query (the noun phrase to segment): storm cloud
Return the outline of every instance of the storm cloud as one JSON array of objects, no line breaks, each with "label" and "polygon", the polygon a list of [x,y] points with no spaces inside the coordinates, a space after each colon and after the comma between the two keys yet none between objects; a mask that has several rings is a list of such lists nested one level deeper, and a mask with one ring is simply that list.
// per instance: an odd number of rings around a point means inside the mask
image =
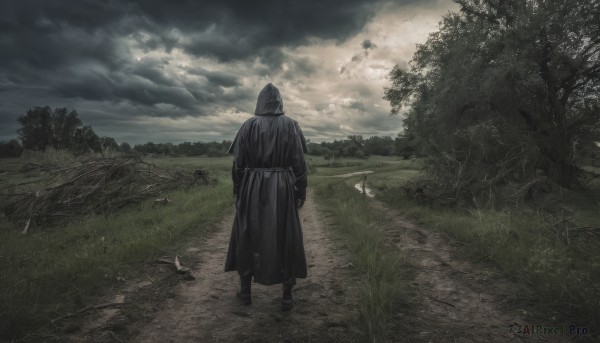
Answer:
[{"label": "storm cloud", "polygon": [[422,42],[453,3],[449,0],[416,1],[322,0],[292,1],[157,1],[84,0],[72,2],[26,1],[2,2],[0,11],[0,141],[15,137],[17,116],[33,106],[69,107],[77,109],[84,123],[92,125],[99,134],[131,142],[230,139],[239,125],[252,113],[256,96],[265,83],[274,82],[282,91],[286,113],[298,119],[308,137],[317,140],[338,138],[350,134],[396,134],[400,127],[400,119],[387,117],[390,108],[381,99],[386,75],[394,64],[408,62],[416,44]]}]

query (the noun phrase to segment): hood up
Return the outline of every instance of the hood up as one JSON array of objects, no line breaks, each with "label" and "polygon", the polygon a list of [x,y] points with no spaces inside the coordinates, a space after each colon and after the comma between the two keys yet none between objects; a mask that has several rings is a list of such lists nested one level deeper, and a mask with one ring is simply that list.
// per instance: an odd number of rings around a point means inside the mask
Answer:
[{"label": "hood up", "polygon": [[282,99],[279,90],[271,83],[270,83],[264,87],[259,94],[255,111],[255,115],[280,115],[284,114],[283,105]]}]

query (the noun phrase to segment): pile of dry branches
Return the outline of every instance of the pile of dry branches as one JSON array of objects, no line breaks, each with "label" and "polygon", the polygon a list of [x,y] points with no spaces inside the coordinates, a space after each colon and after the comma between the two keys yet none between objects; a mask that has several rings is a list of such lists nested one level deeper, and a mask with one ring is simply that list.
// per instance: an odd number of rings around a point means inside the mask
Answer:
[{"label": "pile of dry branches", "polygon": [[53,167],[40,179],[0,188],[0,210],[12,220],[27,222],[25,230],[32,224],[50,224],[62,219],[84,214],[107,212],[157,195],[162,192],[198,184],[193,172],[186,172],[180,169],[161,170],[154,165],[146,162],[140,156],[119,156],[115,157],[90,158],[68,167]]}]

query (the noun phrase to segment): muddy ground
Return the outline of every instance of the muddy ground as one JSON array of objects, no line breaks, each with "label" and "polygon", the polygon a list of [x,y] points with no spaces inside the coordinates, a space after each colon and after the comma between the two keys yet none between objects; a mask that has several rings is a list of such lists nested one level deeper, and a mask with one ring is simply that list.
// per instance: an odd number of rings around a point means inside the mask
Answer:
[{"label": "muddy ground", "polygon": [[[87,342],[343,342],[356,341],[359,336],[353,323],[359,317],[356,306],[360,276],[352,266],[343,242],[327,233],[327,222],[315,203],[313,195],[309,190],[307,201],[300,212],[309,271],[307,279],[299,280],[294,292],[296,306],[289,312],[280,311],[281,287],[253,285],[253,305],[242,305],[234,295],[239,286],[237,274],[223,272],[234,211],[219,223],[217,231],[209,238],[190,243],[183,260],[190,262],[192,279],[174,275],[171,266],[154,266],[143,280],[131,281],[107,301],[123,302],[122,308],[99,310],[91,316],[68,337],[70,341]],[[380,225],[387,238],[386,243],[404,251],[416,265],[416,275],[412,282],[420,294],[416,308],[394,312],[390,342],[491,342],[526,341],[558,342],[565,337],[545,336],[515,336],[508,331],[511,323],[536,323],[529,315],[527,299],[532,297],[525,288],[500,276],[498,270],[492,266],[475,265],[458,255],[455,243],[438,233],[415,224],[377,200],[369,199],[369,205],[382,214]]]}]

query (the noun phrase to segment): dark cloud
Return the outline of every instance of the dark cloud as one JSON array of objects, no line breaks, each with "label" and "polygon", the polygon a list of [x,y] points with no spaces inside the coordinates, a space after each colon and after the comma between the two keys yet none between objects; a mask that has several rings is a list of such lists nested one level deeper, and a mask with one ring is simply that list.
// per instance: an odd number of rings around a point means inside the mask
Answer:
[{"label": "dark cloud", "polygon": [[289,56],[278,48],[271,48],[273,47],[261,49],[258,53],[258,58],[264,66],[263,74],[266,74],[278,71],[280,71],[282,66],[289,58]]},{"label": "dark cloud", "polygon": [[[168,117],[207,116],[229,109],[251,112],[257,92],[254,82],[266,83],[274,76],[292,82],[319,74],[320,62],[314,58],[294,55],[295,49],[318,42],[340,44],[359,33],[384,3],[415,4],[423,2],[415,0],[316,0],[292,1],[260,0],[256,1],[238,0],[205,1],[185,0],[170,2],[155,0],[83,0],[73,1],[22,0],[0,2],[0,137],[14,131],[16,116],[33,106],[43,105],[76,107],[80,113],[96,113],[88,119],[103,126],[103,120],[144,116]],[[372,40],[366,38],[361,45],[364,53],[376,47]],[[341,73],[348,72],[349,66],[341,66]],[[116,111],[120,111],[118,117],[111,114]],[[368,91],[360,90],[362,96]]]},{"label": "dark cloud", "polygon": [[65,73],[60,77],[49,81],[51,87],[50,94],[54,94],[58,98],[75,98],[98,101],[111,101],[116,100],[117,94],[117,89],[115,83],[115,79],[110,77],[101,71],[96,71],[88,69],[82,69],[80,70],[71,70]]},{"label": "dark cloud", "polygon": [[264,48],[286,46],[296,46],[306,42],[307,37],[316,37],[327,39],[343,40],[358,32],[373,15],[378,1],[355,0],[337,1],[289,1],[267,0],[256,1],[234,0],[217,1],[209,3],[198,1],[184,1],[175,6],[157,0],[138,3],[139,12],[161,27],[176,27],[185,33],[194,33],[193,39],[186,45],[187,51],[199,55],[214,56],[224,61],[252,56],[259,52]]},{"label": "dark cloud", "polygon": [[178,36],[175,32],[169,31],[158,31],[156,32],[146,32],[145,36],[137,32],[133,32],[132,36],[143,50],[147,52],[155,50],[164,49],[165,52],[170,53],[180,42],[181,37]]},{"label": "dark cloud", "polygon": [[225,87],[232,87],[241,85],[240,78],[235,75],[219,72],[209,72],[205,74],[209,82]]},{"label": "dark cloud", "polygon": [[16,114],[12,116],[8,116],[0,115],[0,141],[7,140],[6,138],[15,136],[15,132],[17,128],[17,117],[19,113],[20,109],[16,106],[8,106],[3,103],[0,107],[0,113],[4,113],[6,112],[11,113],[11,112]]},{"label": "dark cloud", "polygon": [[367,108],[366,104],[361,101],[356,100],[350,102],[347,107],[353,109],[363,111],[365,111]]},{"label": "dark cloud", "polygon": [[318,65],[313,61],[307,58],[299,58],[294,60],[294,64],[296,71],[297,72],[302,74],[306,76],[311,75],[317,71],[317,69]]},{"label": "dark cloud", "polygon": [[369,58],[369,50],[377,48],[377,45],[369,39],[365,39],[361,44],[362,50],[359,52],[353,55],[349,62],[340,69],[340,74],[345,74],[350,76],[353,68],[364,60]]},{"label": "dark cloud", "polygon": [[[145,105],[151,105],[165,101],[185,109],[192,109],[189,96],[201,91],[177,88],[171,75],[166,74],[157,61],[136,61],[123,38],[128,37],[146,52],[161,49],[168,52],[178,45],[192,55],[213,57],[223,61],[259,59],[264,66],[263,73],[279,71],[288,58],[279,48],[305,43],[308,37],[342,40],[358,32],[373,14],[376,7],[372,2],[364,0],[291,2],[270,0],[255,1],[231,0],[210,2],[187,0],[175,4],[157,0],[146,1],[86,0],[68,3],[55,1],[25,1],[3,2],[0,17],[0,77],[17,85],[50,82],[47,86],[55,88],[53,92],[59,96],[97,100],[114,100],[118,97]],[[204,74],[209,83],[224,87],[240,86],[239,77],[216,72]],[[295,61],[297,69],[305,73],[313,73],[312,65],[305,61]],[[80,70],[89,65],[101,66],[93,70]],[[199,96],[200,100],[208,100],[206,96]]]},{"label": "dark cloud", "polygon": [[367,39],[365,39],[362,43],[361,45],[363,49],[367,50],[376,48],[377,47],[371,40]]},{"label": "dark cloud", "polygon": [[362,61],[362,60],[364,56],[364,55],[362,52],[361,54],[357,54],[352,57],[351,62],[358,62]]},{"label": "dark cloud", "polygon": [[224,72],[215,71],[211,71],[199,67],[195,68],[182,68],[186,72],[192,75],[204,76],[209,82],[219,86],[226,87],[232,87],[241,85],[241,80],[239,76],[230,73]]},{"label": "dark cloud", "polygon": [[174,79],[167,74],[164,69],[165,64],[169,63],[161,60],[146,58],[144,58],[139,61],[128,66],[125,72],[130,75],[134,75],[139,76],[148,80],[155,84],[173,87],[176,83]]},{"label": "dark cloud", "polygon": [[301,78],[309,77],[317,72],[318,65],[312,60],[308,58],[304,57],[290,57],[286,59],[286,70],[281,76],[281,78],[289,80],[295,80]]},{"label": "dark cloud", "polygon": [[[192,54],[200,56],[213,56],[223,61],[243,59],[262,54],[263,49],[302,45],[310,37],[342,41],[358,32],[373,15],[379,1],[356,0],[336,1],[309,0],[305,1],[288,1],[270,0],[252,1],[240,0],[208,1],[185,0],[174,3],[156,0],[139,1],[95,0],[84,0],[72,2],[48,1],[44,0],[4,2],[0,16],[0,41],[3,47],[12,46],[0,53],[2,65],[19,60],[39,68],[51,68],[61,63],[68,63],[71,58],[87,57],[110,62],[115,60],[114,38],[129,34],[135,34],[141,30],[152,33],[153,37],[143,42],[148,50],[162,46],[168,51],[179,44]],[[169,33],[175,28],[185,38],[185,42]],[[400,2],[418,2],[415,0],[405,0]]]}]

